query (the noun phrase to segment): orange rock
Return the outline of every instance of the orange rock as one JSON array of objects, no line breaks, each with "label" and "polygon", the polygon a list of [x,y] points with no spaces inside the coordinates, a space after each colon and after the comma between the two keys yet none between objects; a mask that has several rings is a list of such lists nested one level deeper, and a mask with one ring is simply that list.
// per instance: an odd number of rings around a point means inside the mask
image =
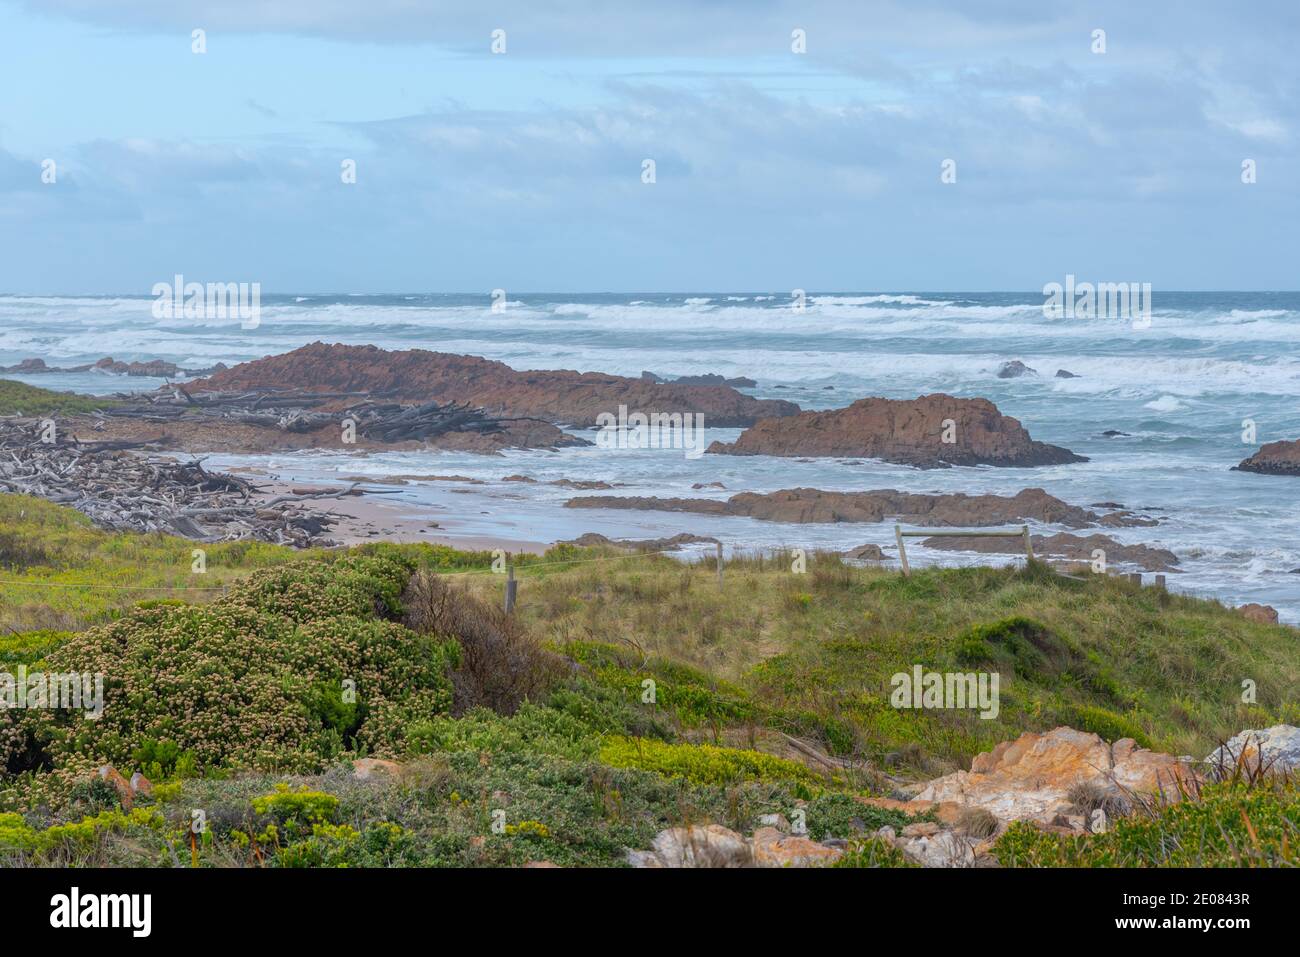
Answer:
[{"label": "orange rock", "polygon": [[[1018,420],[1001,414],[993,403],[984,398],[960,398],[938,393],[909,400],[895,400],[874,397],[861,399],[844,408],[762,419],[730,443],[714,442],[707,451],[715,454],[874,458],[922,468],[936,468],[954,465],[1036,466],[1088,461],[1066,449],[1033,440]],[[950,430],[953,442],[943,441]]]},{"label": "orange rock", "polygon": [[824,866],[832,863],[844,853],[837,848],[824,846],[804,836],[784,834],[774,827],[762,827],[754,832],[752,842],[753,862],[756,867],[803,867]]},{"label": "orange rock", "polygon": [[395,778],[401,776],[402,768],[398,763],[388,760],[373,758],[361,758],[353,761],[354,777],[358,780],[371,780],[377,775],[386,775]]},{"label": "orange rock", "polygon": [[1256,622],[1270,624],[1279,624],[1278,612],[1270,606],[1256,603],[1249,603],[1235,609],[1237,613],[1249,620]]},{"label": "orange rock", "polygon": [[129,785],[133,795],[153,796],[153,786],[150,780],[140,772],[135,772],[130,779]]},{"label": "orange rock", "polygon": [[1196,774],[1184,759],[1140,748],[1130,739],[1122,739],[1111,746],[1096,735],[1062,726],[1046,734],[1026,733],[1014,741],[1000,743],[993,751],[975,757],[970,772],[957,772],[931,781],[913,802],[951,802],[960,807],[983,807],[1003,820],[1029,819],[1050,823],[1068,804],[1067,793],[1072,786],[1085,781],[1121,790],[1148,794],[1162,792],[1176,800],[1181,785],[1191,784]]},{"label": "orange rock", "polygon": [[123,807],[129,810],[133,803],[133,792],[129,781],[111,765],[104,765],[99,768],[96,773],[99,779],[106,781],[116,790]]}]

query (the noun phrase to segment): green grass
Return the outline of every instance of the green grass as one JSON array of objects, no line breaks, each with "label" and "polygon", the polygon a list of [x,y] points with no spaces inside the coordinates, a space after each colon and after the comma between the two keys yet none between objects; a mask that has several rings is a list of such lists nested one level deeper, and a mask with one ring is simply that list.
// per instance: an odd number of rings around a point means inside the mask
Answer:
[{"label": "green grass", "polygon": [[118,403],[111,399],[43,389],[12,380],[0,379],[0,415],[37,416],[51,414],[82,414],[110,407]]},{"label": "green grass", "polygon": [[[900,857],[870,834],[905,818],[858,800],[883,785],[875,767],[918,778],[961,766],[999,741],[1063,724],[1197,756],[1240,729],[1296,720],[1300,673],[1293,629],[1251,622],[1221,606],[1098,577],[1078,583],[1038,568],[920,570],[909,578],[817,555],[799,575],[782,559],[730,562],[722,589],[711,566],[567,548],[519,563],[519,620],[565,662],[540,692],[509,713],[451,707],[465,636],[412,633],[403,587],[415,567],[451,573],[468,594],[497,607],[502,586],[490,553],[379,543],[354,549],[303,553],[249,542],[207,546],[207,575],[190,574],[192,543],[159,535],[108,534],[65,507],[0,495],[0,665],[102,670],[109,678],[105,717],[92,727],[67,714],[4,715],[0,738],[9,771],[0,797],[0,860],[49,865],[490,866],[544,859],[568,865],[614,865],[664,827],[713,821],[747,832],[765,815],[804,813],[812,837],[850,840],[844,866],[900,866]],[[999,844],[1004,864],[1053,865],[1288,863],[1297,806],[1293,792],[1209,787],[1184,805],[1126,819],[1100,838],[1064,839],[1016,826]],[[993,721],[969,711],[909,711],[889,705],[890,676],[917,664],[934,671],[995,670],[1001,675],[1001,713]],[[117,797],[88,771],[104,761],[148,773],[159,787],[144,816],[113,815]],[[357,782],[346,762],[368,753],[396,758],[407,768],[400,781]],[[192,807],[206,808],[212,829],[191,847],[186,827]],[[788,746],[793,734],[840,760],[834,769]],[[340,680],[355,675],[363,692],[358,703],[339,699]],[[1244,678],[1257,682],[1258,705],[1240,703]],[[168,591],[196,581],[216,591]]]},{"label": "green grass", "polygon": [[[853,568],[820,555],[799,575],[781,560],[729,562],[721,590],[710,563],[688,568],[668,558],[573,566],[567,573],[540,578],[520,574],[519,615],[559,648],[599,641],[628,649],[630,655],[680,663],[729,684],[761,707],[765,721],[788,732],[815,737],[830,752],[932,773],[965,766],[974,755],[1022,732],[1066,724],[1175,753],[1203,755],[1240,729],[1300,720],[1300,659],[1295,654],[1295,629],[1251,622],[1215,602],[1179,596],[1101,576],[1078,583],[1040,568],[925,569],[905,578],[890,570]],[[998,671],[1002,709],[995,720],[983,720],[970,711],[905,711],[889,705],[890,677],[920,664],[935,671]],[[1241,702],[1243,679],[1257,683],[1257,705]],[[487,596],[493,583],[473,582]]]}]

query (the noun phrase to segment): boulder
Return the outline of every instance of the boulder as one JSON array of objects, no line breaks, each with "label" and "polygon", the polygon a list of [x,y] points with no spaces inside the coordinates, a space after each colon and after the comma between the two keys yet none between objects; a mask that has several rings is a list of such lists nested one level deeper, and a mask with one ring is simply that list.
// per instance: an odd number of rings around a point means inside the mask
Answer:
[{"label": "boulder", "polygon": [[653,868],[734,868],[750,866],[754,860],[751,846],[743,835],[717,824],[672,828],[662,831],[653,839],[650,851],[628,851],[628,862],[632,867]]},{"label": "boulder", "polygon": [[97,777],[111,785],[118,794],[123,807],[130,809],[133,803],[134,793],[128,780],[111,765],[105,765],[98,768],[96,773]]},{"label": "boulder", "polygon": [[879,545],[869,543],[861,546],[846,553],[848,558],[856,560],[869,561],[884,561],[888,559]]},{"label": "boulder", "polygon": [[844,853],[840,849],[820,844],[805,836],[783,834],[777,827],[765,826],[755,830],[752,840],[753,865],[759,867],[806,867],[823,866],[834,863]]},{"label": "boulder", "polygon": [[1037,375],[1036,371],[1019,360],[1015,360],[1002,364],[996,376],[1003,379],[1023,377],[1025,375]]},{"label": "boulder", "polygon": [[969,772],[959,771],[932,781],[917,795],[916,802],[952,801],[967,807],[982,807],[1004,821],[1027,819],[1049,824],[1060,814],[1075,814],[1067,794],[1076,784],[1094,784],[1123,793],[1178,795],[1180,783],[1190,786],[1196,774],[1186,759],[1139,748],[1132,739],[1122,739],[1110,745],[1097,735],[1061,726],[1045,734],[1027,732],[1014,741],[1001,742],[992,751],[975,756]]},{"label": "boulder", "polygon": [[1237,607],[1235,611],[1247,619],[1256,622],[1268,624],[1279,624],[1279,618],[1278,612],[1270,606],[1257,603],[1250,603]]},{"label": "boulder", "polygon": [[665,829],[654,838],[650,850],[628,850],[627,861],[631,866],[641,868],[726,868],[755,867],[772,868],[825,866],[833,863],[844,853],[840,846],[817,842],[806,836],[785,833],[779,825],[788,823],[779,815],[774,815],[772,824],[761,825],[750,838],[717,824]]},{"label": "boulder", "polygon": [[870,458],[922,468],[987,465],[1010,467],[1027,467],[1088,461],[1067,449],[1035,441],[1016,419],[1002,415],[988,399],[963,399],[940,393],[909,400],[864,398],[845,408],[763,419],[741,433],[734,443],[713,442],[706,451],[713,454],[807,457]]},{"label": "boulder", "polygon": [[153,786],[151,781],[141,772],[134,772],[128,782],[133,796],[143,795],[149,797],[153,796]]},{"label": "boulder", "polygon": [[393,761],[375,758],[361,758],[353,761],[353,775],[355,779],[364,781],[386,776],[393,778],[399,777],[402,772],[401,765]]},{"label": "boulder", "polygon": [[1058,369],[1055,374],[1055,378],[1068,379],[1080,377],[1078,375],[1064,369]]},{"label": "boulder", "polygon": [[1300,728],[1283,723],[1263,730],[1247,730],[1241,732],[1207,756],[1206,761],[1215,776],[1230,775],[1240,762],[1244,770],[1254,773],[1262,768],[1269,773],[1293,773],[1300,769]]}]

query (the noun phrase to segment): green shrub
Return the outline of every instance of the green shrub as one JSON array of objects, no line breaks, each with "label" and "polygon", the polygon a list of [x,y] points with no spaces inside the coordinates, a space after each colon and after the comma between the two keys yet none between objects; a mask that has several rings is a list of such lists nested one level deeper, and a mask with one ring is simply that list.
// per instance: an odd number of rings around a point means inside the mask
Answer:
[{"label": "green shrub", "polygon": [[671,744],[651,739],[612,737],[605,741],[599,752],[600,761],[613,767],[649,770],[671,777],[680,777],[696,784],[725,785],[746,781],[814,782],[818,778],[802,764],[760,752],[707,745]]}]

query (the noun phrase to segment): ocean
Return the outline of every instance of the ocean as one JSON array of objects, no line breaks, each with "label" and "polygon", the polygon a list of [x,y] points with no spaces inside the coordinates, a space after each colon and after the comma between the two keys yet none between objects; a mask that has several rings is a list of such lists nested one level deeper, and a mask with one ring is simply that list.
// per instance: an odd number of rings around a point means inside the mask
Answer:
[{"label": "ocean", "polygon": [[[483,480],[482,486],[437,482],[408,485],[392,496],[440,523],[448,535],[549,542],[593,531],[616,537],[658,537],[684,531],[716,536],[737,550],[783,547],[845,548],[871,542],[893,545],[893,525],[789,525],[676,513],[568,510],[561,503],[578,492],[550,485],[500,482],[510,474],[623,483],[610,494],[711,497],[795,487],[1011,493],[1035,485],[1075,505],[1114,501],[1160,518],[1159,527],[1104,530],[1119,540],[1169,548],[1181,558],[1183,572],[1168,575],[1172,590],[1275,606],[1286,621],[1300,622],[1300,479],[1230,471],[1265,441],[1300,438],[1300,292],[1156,292],[1149,327],[1118,319],[1048,318],[1041,293],[809,294],[803,311],[792,309],[790,293],[510,294],[503,311],[492,311],[490,295],[329,295],[263,296],[259,327],[245,330],[237,320],[155,319],[150,297],[0,297],[0,366],[39,356],[51,365],[77,365],[110,355],[119,360],[166,359],[191,367],[256,359],[317,340],[482,355],[520,369],[570,369],[638,376],[644,369],[669,377],[707,373],[758,380],[753,396],[792,400],[807,409],[835,408],[869,395],[903,399],[934,392],[985,397],[1026,425],[1033,437],[1091,457],[1089,463],[1029,469],[958,468],[926,472],[878,462],[683,455],[683,451],[585,448],[488,457],[454,453],[302,454],[272,456],[211,456],[212,465],[256,465],[296,479],[363,474],[455,474]],[[43,387],[102,393],[154,387],[160,380],[90,374],[13,376]],[[908,545],[914,564],[1003,563],[1008,558],[929,551]],[[1020,360],[1038,373],[1004,380],[996,373],[1009,360]],[[740,429],[709,429],[706,440],[732,440]],[[1254,424],[1255,442],[1242,441],[1247,419]],[[690,487],[720,481],[726,490]]]}]

